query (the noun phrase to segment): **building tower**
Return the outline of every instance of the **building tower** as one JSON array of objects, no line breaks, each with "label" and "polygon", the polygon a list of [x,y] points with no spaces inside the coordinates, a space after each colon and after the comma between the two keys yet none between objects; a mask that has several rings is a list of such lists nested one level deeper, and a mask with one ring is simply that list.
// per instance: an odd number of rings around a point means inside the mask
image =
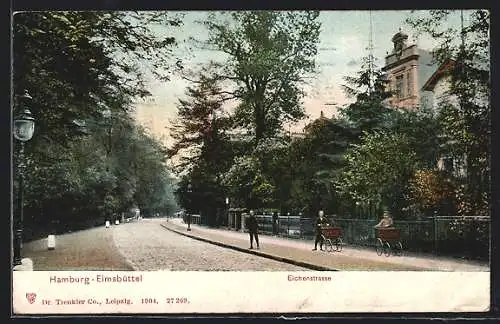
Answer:
[{"label": "building tower", "polygon": [[400,30],[392,37],[393,47],[392,52],[385,57],[385,65],[382,69],[386,74],[388,82],[388,90],[392,92],[393,96],[388,101],[390,106],[409,109],[416,109],[425,104],[427,98],[422,89],[424,83],[432,74],[435,67],[432,63],[432,56],[430,52],[425,50],[419,49],[416,44],[408,45],[408,35],[404,33]]}]

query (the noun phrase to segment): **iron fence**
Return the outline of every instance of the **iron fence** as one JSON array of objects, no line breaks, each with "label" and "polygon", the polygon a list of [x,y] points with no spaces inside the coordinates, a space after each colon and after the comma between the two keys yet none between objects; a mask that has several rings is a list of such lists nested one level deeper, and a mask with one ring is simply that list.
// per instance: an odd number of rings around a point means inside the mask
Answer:
[{"label": "iron fence", "polygon": [[[450,256],[485,261],[489,259],[490,217],[486,216],[434,216],[411,221],[405,220],[394,222],[394,227],[400,230],[401,241],[406,251]],[[315,235],[315,218],[292,215],[281,215],[274,219],[272,215],[256,215],[260,233],[297,239],[312,240]],[[374,227],[379,221],[375,219],[360,219],[342,218],[335,216],[327,216],[329,224],[342,228],[342,238],[345,243],[351,245],[370,248],[374,247],[376,240],[376,232]],[[195,213],[191,218],[191,224],[203,224],[203,218]]]},{"label": "iron fence", "polygon": [[[413,221],[394,221],[394,227],[399,229],[402,243],[407,251],[419,252],[481,260],[489,260],[490,217],[486,216],[435,216]],[[275,223],[271,215],[256,215],[259,226],[259,231],[265,234],[272,234],[291,238],[304,239],[313,239],[315,234],[314,224],[316,219],[298,216],[279,216]],[[331,225],[341,227],[343,241],[351,245],[369,247],[374,247],[376,240],[376,234],[374,227],[379,221],[374,219],[347,219],[328,216],[328,220]]]},{"label": "iron fence", "polygon": [[[195,224],[197,225],[202,224],[201,215],[199,214],[191,214],[191,224]],[[184,213],[182,216],[183,222],[187,224],[187,220],[188,214]]]}]

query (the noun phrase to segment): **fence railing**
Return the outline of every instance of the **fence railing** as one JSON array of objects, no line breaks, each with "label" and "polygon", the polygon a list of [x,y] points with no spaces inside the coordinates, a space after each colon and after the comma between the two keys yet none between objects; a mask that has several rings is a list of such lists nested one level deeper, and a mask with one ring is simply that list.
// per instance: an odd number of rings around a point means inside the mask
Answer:
[{"label": "fence railing", "polygon": [[[199,214],[191,214],[191,224],[202,224],[201,219],[201,215]],[[187,223],[187,214],[183,215],[183,222],[186,223]]]},{"label": "fence railing", "polygon": [[[406,250],[411,251],[453,256],[472,259],[489,260],[490,217],[484,216],[436,216],[419,220],[409,221],[395,221],[393,226],[400,230],[402,243]],[[256,215],[261,233],[268,234],[273,234],[292,238],[305,239],[313,239],[315,234],[314,224],[316,219],[297,216],[279,216],[275,223],[271,215]],[[346,219],[334,217],[327,217],[331,225],[341,227],[343,232],[343,241],[351,245],[373,247],[376,241],[374,226],[378,223],[378,220],[356,219]]]},{"label": "fence railing", "polygon": [[[485,261],[489,259],[490,217],[486,216],[435,216],[416,220],[399,220],[394,221],[394,227],[400,230],[401,241],[405,250],[409,251],[451,256]],[[272,215],[256,215],[260,232],[264,234],[277,235],[290,238],[310,240],[315,238],[314,218],[293,215],[278,216],[275,222]],[[352,219],[327,216],[330,224],[342,228],[342,239],[347,244],[356,246],[373,247],[376,242],[376,233],[374,227],[379,221],[375,219]],[[191,219],[191,224],[203,224],[203,218],[198,214],[192,214]]]}]

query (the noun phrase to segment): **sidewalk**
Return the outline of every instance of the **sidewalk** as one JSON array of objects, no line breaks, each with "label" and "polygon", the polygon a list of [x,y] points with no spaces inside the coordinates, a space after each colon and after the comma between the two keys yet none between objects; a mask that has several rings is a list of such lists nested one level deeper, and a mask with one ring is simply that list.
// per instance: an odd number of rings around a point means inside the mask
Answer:
[{"label": "sidewalk", "polygon": [[23,246],[23,256],[32,259],[35,271],[83,271],[106,270],[118,270],[116,271],[134,270],[132,267],[116,248],[113,237],[113,228],[106,228],[102,226],[94,228],[88,229],[75,232],[57,235],[56,240],[56,248],[53,250],[47,250],[47,239],[41,239],[27,243]]},{"label": "sidewalk", "polygon": [[164,228],[189,237],[237,250],[241,252],[249,253],[293,264],[316,270],[339,270],[362,271],[371,270],[394,271],[490,271],[488,266],[460,260],[452,260],[434,257],[425,257],[408,255],[400,256],[378,256],[374,250],[360,249],[344,246],[342,252],[311,251],[315,242],[297,240],[259,234],[260,250],[249,250],[249,238],[248,233],[239,232],[222,229],[215,229],[191,224],[191,231],[186,231],[187,225],[180,219],[170,219],[161,223]]}]

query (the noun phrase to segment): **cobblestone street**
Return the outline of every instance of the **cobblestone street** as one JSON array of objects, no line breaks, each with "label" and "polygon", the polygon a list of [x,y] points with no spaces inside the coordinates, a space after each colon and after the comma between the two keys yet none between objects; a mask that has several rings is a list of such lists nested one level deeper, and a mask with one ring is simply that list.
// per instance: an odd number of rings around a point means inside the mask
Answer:
[{"label": "cobblestone street", "polygon": [[144,219],[139,222],[119,225],[111,228],[117,248],[134,268],[139,271],[148,270],[210,271],[309,271],[308,269],[244,253],[202,242],[171,232],[160,226],[159,220],[148,220]]}]

